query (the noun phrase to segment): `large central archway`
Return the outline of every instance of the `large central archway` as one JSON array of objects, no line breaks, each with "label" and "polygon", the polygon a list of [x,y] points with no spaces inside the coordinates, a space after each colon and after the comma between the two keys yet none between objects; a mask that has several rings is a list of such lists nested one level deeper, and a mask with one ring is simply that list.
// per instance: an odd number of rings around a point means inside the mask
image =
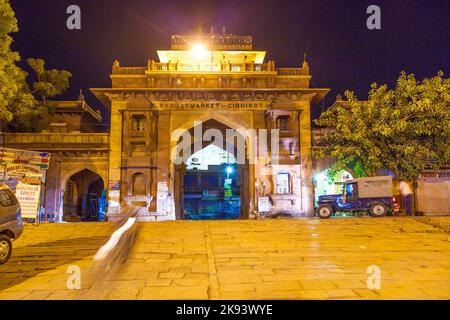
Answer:
[{"label": "large central archway", "polygon": [[234,130],[235,138],[231,140],[226,138],[231,128],[216,120],[210,119],[188,130],[192,136],[198,131],[200,125],[203,138],[212,128],[216,134],[224,138],[219,140],[215,135],[213,139],[204,139],[200,142],[193,139],[191,146],[191,156],[182,163],[174,165],[174,196],[177,219],[192,220],[224,220],[244,218],[248,217],[250,200],[249,175],[249,164],[246,151],[247,145],[245,137]]},{"label": "large central archway", "polygon": [[240,193],[241,179],[238,169],[236,158],[229,152],[213,144],[211,144],[194,154],[188,159],[184,176],[183,191],[183,218],[186,220],[224,220],[237,219],[240,217],[241,199]]}]

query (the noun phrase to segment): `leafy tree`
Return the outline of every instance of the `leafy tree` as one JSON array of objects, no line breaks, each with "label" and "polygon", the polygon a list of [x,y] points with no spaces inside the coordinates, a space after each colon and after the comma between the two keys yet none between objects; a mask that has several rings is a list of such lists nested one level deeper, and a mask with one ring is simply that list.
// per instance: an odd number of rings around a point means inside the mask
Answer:
[{"label": "leafy tree", "polygon": [[439,72],[434,78],[417,81],[413,75],[402,72],[394,89],[388,89],[387,85],[378,86],[375,82],[371,87],[367,101],[359,101],[353,92],[348,91],[345,93],[347,101],[338,102],[321,115],[315,122],[318,126],[330,129],[326,131],[322,140],[320,151],[316,152],[316,156],[324,156],[331,157],[334,161],[330,171],[333,173],[345,167],[353,169],[357,176],[371,176],[379,174],[380,170],[387,169],[391,170],[398,179],[413,181],[417,179],[421,171],[441,167],[450,163],[450,79],[443,78],[443,73]]},{"label": "leafy tree", "polygon": [[37,77],[37,82],[33,82],[33,92],[39,95],[44,102],[48,98],[50,98],[62,94],[69,86],[69,81],[71,74],[64,70],[55,70],[57,69],[47,70],[45,68],[45,61],[42,59],[31,59],[31,58],[26,61],[34,71]]},{"label": "leafy tree", "polygon": [[[13,40],[10,34],[18,31],[18,27],[17,20],[8,0],[0,0],[0,122],[3,127],[6,123],[11,130],[29,130],[33,131],[38,129],[39,120],[44,117],[51,111],[46,103],[46,99],[61,94],[68,88],[71,75],[69,72],[56,70],[45,70],[45,62],[41,59],[28,59],[27,62],[37,75],[37,81],[32,84],[33,90],[32,92],[26,80],[28,74],[17,65],[20,60],[20,55],[16,52],[12,51],[11,47]],[[35,95],[41,98],[36,100]]]},{"label": "leafy tree", "polygon": [[12,38],[9,34],[18,31],[17,21],[8,0],[0,0],[0,121],[5,122],[11,122],[14,118],[26,116],[35,104],[34,98],[28,89],[26,78],[27,74],[16,65],[20,58],[19,53],[11,51]]}]

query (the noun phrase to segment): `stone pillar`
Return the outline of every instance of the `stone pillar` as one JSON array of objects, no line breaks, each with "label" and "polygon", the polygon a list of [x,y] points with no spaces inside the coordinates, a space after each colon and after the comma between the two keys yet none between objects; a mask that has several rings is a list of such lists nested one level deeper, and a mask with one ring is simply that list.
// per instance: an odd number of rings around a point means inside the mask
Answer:
[{"label": "stone pillar", "polygon": [[166,182],[169,187],[169,192],[174,192],[173,187],[173,177],[171,177],[171,158],[170,160],[171,152],[171,115],[170,111],[161,111],[158,115],[157,155],[157,178],[156,185],[161,182]]},{"label": "stone pillar", "polygon": [[311,134],[311,127],[310,104],[309,100],[304,102],[299,102],[303,105],[300,106],[301,110],[299,122],[300,144],[300,154],[302,169],[301,167],[302,197],[301,209],[305,213],[311,216],[314,212],[314,203],[312,178],[312,157]]},{"label": "stone pillar", "polygon": [[121,181],[122,151],[123,121],[123,117],[120,110],[125,109],[126,105],[126,101],[120,101],[112,100],[111,105],[110,142],[109,174],[109,182],[107,186],[105,186],[108,192],[108,215],[115,215],[120,213]]},{"label": "stone pillar", "polygon": [[46,174],[45,207],[45,211],[46,215],[53,214],[53,222],[61,222],[62,220],[63,213],[61,210],[62,206],[60,202],[64,194],[65,186],[61,185],[62,176],[61,175],[60,164],[60,160],[58,154],[53,154],[50,160],[50,164],[49,169]]},{"label": "stone pillar", "polygon": [[[257,211],[258,210],[257,205],[259,196],[264,196],[264,191],[262,187],[267,178],[266,173],[266,163],[268,154],[268,150],[270,142],[269,134],[265,135],[263,130],[267,130],[267,119],[264,111],[253,111],[253,127],[257,135],[256,145],[254,146],[255,150],[255,173],[254,180],[253,184],[255,189],[255,205],[254,210]],[[266,148],[262,148],[263,145]]]},{"label": "stone pillar", "polygon": [[124,152],[126,153],[126,157],[129,157],[131,154],[132,148],[131,150],[131,145],[129,141],[128,137],[130,137],[130,131],[132,131],[132,118],[131,120],[132,114],[128,111],[124,111],[121,113],[122,117],[122,135],[128,138],[123,141],[123,143],[122,147]]},{"label": "stone pillar", "polygon": [[[255,136],[253,136],[248,139],[249,144],[247,147],[249,151],[248,153],[249,155],[248,159],[249,163],[249,171],[248,176],[249,174],[248,180],[250,184],[249,187],[249,193],[251,201],[250,204],[251,208],[249,209],[254,212],[256,210],[256,206],[255,183],[255,171],[256,167],[255,164],[257,161],[257,155],[258,155],[255,144]],[[253,111],[250,115],[250,128],[254,128],[254,114]],[[246,218],[248,218],[250,212],[248,212]]]}]

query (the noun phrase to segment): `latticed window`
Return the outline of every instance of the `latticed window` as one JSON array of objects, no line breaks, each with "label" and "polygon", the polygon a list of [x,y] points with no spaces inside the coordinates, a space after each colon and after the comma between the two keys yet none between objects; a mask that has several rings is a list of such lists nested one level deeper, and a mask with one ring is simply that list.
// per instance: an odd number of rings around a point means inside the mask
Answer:
[{"label": "latticed window", "polygon": [[288,116],[279,116],[276,121],[277,127],[280,131],[290,131],[289,125],[290,119],[290,117]]},{"label": "latticed window", "polygon": [[142,132],[145,131],[146,123],[146,118],[143,116],[133,116],[132,121],[132,130],[134,131],[138,131]]}]

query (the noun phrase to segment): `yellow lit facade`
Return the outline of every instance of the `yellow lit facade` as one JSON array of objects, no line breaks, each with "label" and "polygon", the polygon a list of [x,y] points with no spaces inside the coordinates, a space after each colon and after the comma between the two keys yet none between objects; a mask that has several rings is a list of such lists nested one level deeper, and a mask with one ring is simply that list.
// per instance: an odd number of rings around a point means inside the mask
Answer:
[{"label": "yellow lit facade", "polygon": [[[158,50],[158,60],[149,60],[146,65],[138,67],[125,67],[115,60],[111,74],[111,87],[90,89],[110,111],[110,133],[100,133],[91,131],[69,131],[64,123],[71,123],[73,117],[86,117],[84,109],[63,109],[64,115],[48,132],[37,134],[12,134],[5,137],[6,145],[13,148],[48,151],[53,153],[46,188],[45,211],[50,220],[63,221],[72,207],[78,207],[76,215],[92,218],[87,200],[95,183],[96,189],[105,186],[108,204],[107,216],[111,220],[116,219],[128,204],[139,206],[141,220],[148,221],[186,219],[196,198],[202,204],[195,210],[208,212],[240,204],[237,218],[251,218],[264,215],[287,214],[298,216],[312,216],[314,200],[311,149],[311,106],[322,100],[330,89],[310,88],[311,75],[308,63],[300,60],[297,67],[279,68],[273,60],[266,60],[266,51],[253,49],[252,37],[228,34],[203,33],[191,35],[172,35],[170,50]],[[204,135],[211,128],[226,135],[227,130],[233,129],[244,137],[242,162],[210,165],[200,164],[196,168],[213,168],[208,171],[196,170],[176,162],[174,151],[180,141],[179,132],[194,132],[198,130]],[[279,138],[276,145],[267,142],[267,148],[260,148],[256,138],[266,131],[270,140],[273,130],[277,130]],[[236,149],[225,143],[222,153],[230,159],[236,157]],[[73,106],[85,105],[81,97]],[[215,199],[221,203],[220,208],[215,205]],[[195,164],[198,159],[192,158],[190,162]],[[207,148],[209,143],[203,143],[202,148]],[[206,162],[208,156],[201,153]],[[233,166],[232,170],[222,165]],[[228,170],[233,173],[227,177]]]},{"label": "yellow lit facade", "polygon": [[[158,50],[159,61],[149,60],[146,67],[124,67],[117,61],[112,65],[112,88],[95,88],[91,90],[111,111],[110,155],[108,176],[109,182],[110,217],[119,214],[125,198],[133,199],[134,179],[138,174],[144,186],[137,188],[148,197],[157,198],[161,187],[166,187],[174,209],[171,214],[160,213],[156,199],[149,203],[144,211],[149,220],[182,219],[187,209],[183,196],[186,174],[186,166],[174,164],[173,151],[179,140],[173,137],[174,131],[193,130],[199,120],[209,128],[215,128],[225,133],[227,128],[244,131],[253,129],[257,133],[261,130],[279,129],[279,153],[274,160],[271,147],[264,151],[259,150],[254,141],[246,136],[245,149],[246,163],[238,165],[241,206],[241,219],[259,215],[258,203],[261,197],[270,198],[270,214],[287,213],[295,215],[311,215],[313,211],[313,197],[311,151],[311,126],[310,109],[312,104],[321,100],[329,90],[310,88],[311,77],[308,63],[304,60],[298,68],[277,68],[274,61],[265,61],[266,51],[253,50],[252,37],[212,33],[206,34],[172,36],[170,50]],[[142,127],[136,131],[136,121],[144,121]]]}]

